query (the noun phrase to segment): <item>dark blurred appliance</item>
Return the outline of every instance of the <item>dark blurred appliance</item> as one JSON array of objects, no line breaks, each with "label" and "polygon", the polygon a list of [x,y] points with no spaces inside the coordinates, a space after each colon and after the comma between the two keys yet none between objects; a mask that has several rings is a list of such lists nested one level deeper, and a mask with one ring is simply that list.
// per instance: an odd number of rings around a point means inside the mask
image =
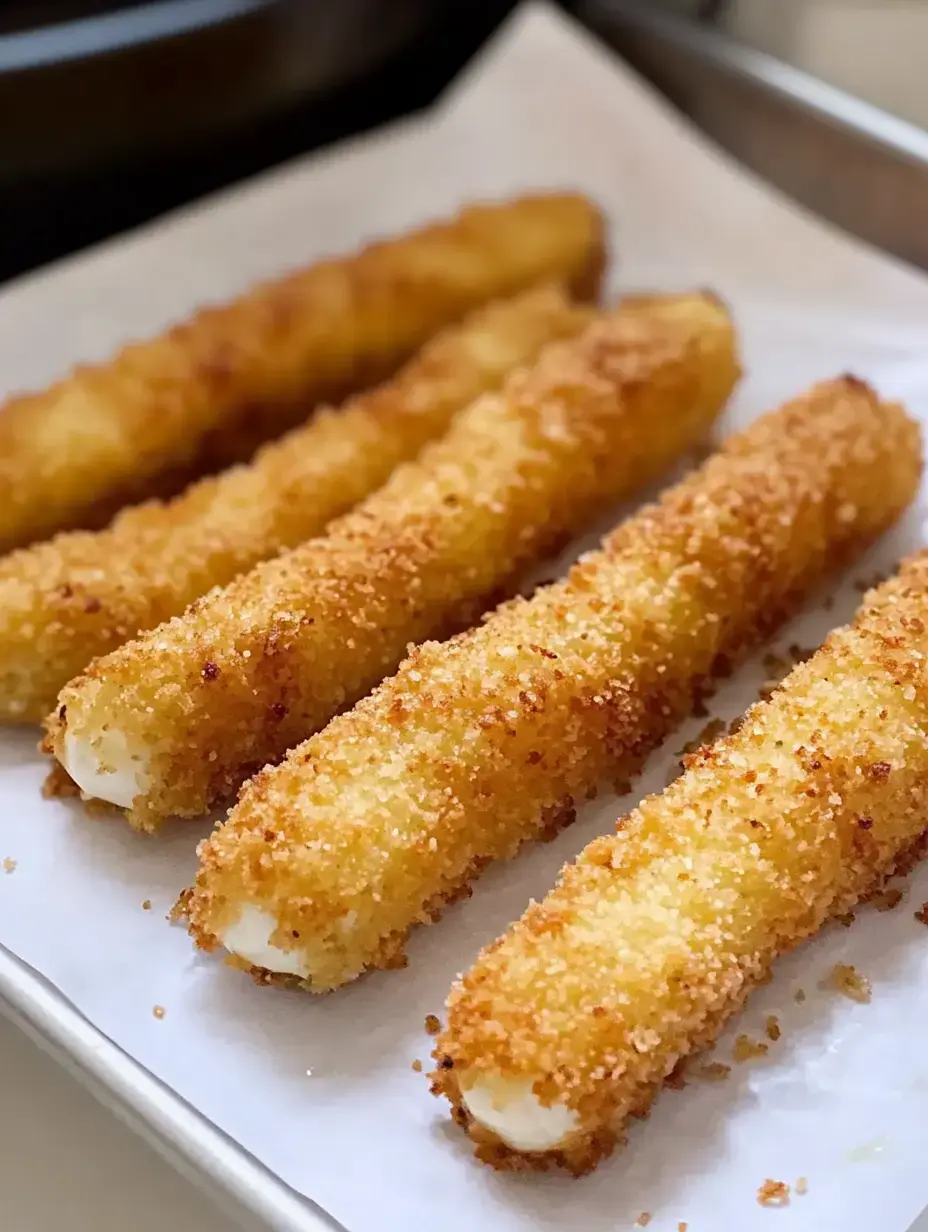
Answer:
[{"label": "dark blurred appliance", "polygon": [[126,0],[0,0],[0,279],[154,215],[167,208],[281,160],[425,105],[438,93],[514,5],[512,0]]}]

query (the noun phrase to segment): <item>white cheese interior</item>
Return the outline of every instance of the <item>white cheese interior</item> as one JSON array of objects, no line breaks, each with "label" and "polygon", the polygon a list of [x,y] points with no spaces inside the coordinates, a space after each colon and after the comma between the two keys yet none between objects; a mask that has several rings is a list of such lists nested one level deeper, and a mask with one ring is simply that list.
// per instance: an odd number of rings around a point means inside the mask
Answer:
[{"label": "white cheese interior", "polygon": [[478,1123],[494,1133],[513,1149],[526,1152],[556,1149],[568,1135],[578,1127],[578,1116],[573,1110],[562,1103],[544,1107],[533,1093],[528,1081],[479,1076],[467,1087],[465,1078],[462,1082],[462,1098],[468,1110]]}]

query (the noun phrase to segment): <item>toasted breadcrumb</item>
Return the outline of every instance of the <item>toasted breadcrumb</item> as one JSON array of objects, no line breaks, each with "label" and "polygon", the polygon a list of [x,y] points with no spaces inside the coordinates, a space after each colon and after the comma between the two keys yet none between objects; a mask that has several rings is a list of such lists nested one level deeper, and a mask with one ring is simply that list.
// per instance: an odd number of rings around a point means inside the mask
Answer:
[{"label": "toasted breadcrumb", "polygon": [[646,1211],[640,1213],[635,1224],[636,1227],[646,1227],[651,1221],[652,1217],[650,1213]]},{"label": "toasted breadcrumb", "polygon": [[781,1038],[781,1030],[778,1018],[774,1014],[767,1017],[765,1024],[765,1032],[769,1040],[776,1042]]},{"label": "toasted breadcrumb", "polygon": [[434,1036],[440,1033],[442,1026],[440,1019],[435,1014],[427,1014],[425,1021],[425,1030],[429,1035]]},{"label": "toasted breadcrumb", "polygon": [[[66,736],[96,748],[107,733],[117,732],[129,756],[144,759],[146,784],[134,799],[128,820],[140,829],[154,829],[166,816],[197,816],[229,796],[259,768],[284,756],[397,667],[410,644],[472,624],[498,592],[508,593],[519,573],[668,466],[687,442],[702,433],[723,407],[738,377],[733,326],[724,305],[708,294],[629,298],[575,339],[550,345],[533,367],[512,373],[501,391],[479,398],[454,419],[451,429],[325,534],[257,567],[224,590],[213,591],[180,616],[97,661],[61,693],[66,718],[49,717],[47,749],[64,758]],[[219,670],[204,679],[205,663]],[[390,725],[403,726],[397,710]]]},{"label": "toasted breadcrumb", "polygon": [[415,1059],[412,1063],[411,1067],[416,1073],[421,1073],[423,1069],[423,1062],[419,1059]]},{"label": "toasted breadcrumb", "polygon": [[857,971],[853,965],[836,964],[819,986],[824,989],[837,991],[846,997],[859,1003],[869,1003],[871,999],[871,986],[869,980]]},{"label": "toasted breadcrumb", "polygon": [[735,1061],[741,1063],[764,1056],[768,1053],[768,1044],[753,1040],[745,1034],[739,1034],[736,1039],[733,1048],[733,1056]]},{"label": "toasted breadcrumb", "polygon": [[145,899],[142,903],[142,909],[146,911],[150,911],[152,907],[151,899]]},{"label": "toasted breadcrumb", "polygon": [[794,995],[794,999],[797,1004],[801,1004],[805,1002],[806,998],[806,992],[801,988],[796,990]]},{"label": "toasted breadcrumb", "polygon": [[161,1020],[165,1017],[166,1011],[164,1007],[156,1004],[153,1008],[153,1014],[156,1019]]},{"label": "toasted breadcrumb", "polygon": [[913,913],[916,920],[923,924],[928,925],[928,901],[922,904],[920,909]]},{"label": "toasted breadcrumb", "polygon": [[688,1226],[687,1222],[682,1221],[677,1224],[677,1232],[687,1232]]},{"label": "toasted breadcrumb", "polygon": [[784,1182],[767,1178],[757,1191],[757,1200],[760,1205],[765,1206],[784,1207],[789,1205],[790,1186]]},{"label": "toasted breadcrumb", "polygon": [[[395,957],[411,927],[430,921],[492,861],[514,856],[522,844],[571,821],[591,784],[634,774],[646,754],[690,708],[694,681],[705,679],[723,651],[731,660],[759,642],[829,567],[853,554],[899,512],[919,481],[917,429],[898,407],[881,404],[865,385],[845,379],[820,386],[732,440],[705,467],[624,524],[560,583],[496,611],[482,626],[450,642],[420,646],[394,676],[356,707],[246,786],[228,820],[203,846],[191,914],[192,933],[201,945],[215,948],[246,902],[260,903],[280,925],[273,942],[306,956],[313,991],[335,987]],[[765,804],[766,776],[745,785],[744,806],[753,843],[766,845],[779,823]],[[681,894],[689,871],[675,864]],[[855,522],[838,514],[853,502]]]},{"label": "toasted breadcrumb", "polygon": [[[813,658],[797,666],[771,701],[752,706],[740,731],[691,760],[682,779],[623,818],[615,834],[594,840],[562,873],[556,887],[481,955],[450,993],[446,1028],[436,1041],[433,1082],[451,1101],[458,1123],[471,1132],[479,1158],[497,1167],[538,1168],[560,1165],[582,1174],[613,1148],[629,1117],[648,1107],[678,1059],[710,1045],[780,955],[791,950],[898,874],[924,836],[928,805],[928,551],[908,560],[897,577],[869,595],[852,626],[836,631]],[[569,1108],[576,1121],[554,1149],[533,1154],[515,1152],[472,1118],[465,1099],[471,1087],[501,1076],[531,1089],[543,1103]],[[856,997],[870,994],[862,975],[846,966],[837,982]],[[789,1196],[780,1185],[761,1191],[767,1201]],[[635,1045],[647,1031],[654,1042],[644,1053]],[[759,781],[769,788],[758,800],[754,792]]]},{"label": "toasted breadcrumb", "polygon": [[13,873],[17,866],[17,861],[11,857],[5,857],[2,862],[2,866],[4,873],[9,874]]},{"label": "toasted breadcrumb", "polygon": [[794,1187],[794,1191],[797,1195],[802,1196],[808,1193],[808,1182],[806,1177],[802,1176],[797,1179]]},{"label": "toasted breadcrumb", "polygon": [[491,298],[505,296],[544,279],[564,279],[580,293],[596,286],[604,257],[602,216],[587,199],[564,193],[470,207],[450,221],[371,245],[352,256],[324,261],[258,287],[228,304],[207,307],[153,340],[128,345],[108,363],[79,366],[47,391],[10,398],[0,412],[0,550],[7,550],[65,528],[102,526],[120,506],[147,495],[178,491],[191,477],[250,456],[257,444],[303,421],[313,404],[342,396],[388,375],[437,330]]},{"label": "toasted breadcrumb", "polygon": [[[482,309],[436,337],[391,380],[335,409],[316,411],[307,424],[260,451],[252,462],[198,483],[170,503],[153,502],[126,511],[103,532],[71,532],[0,560],[0,720],[37,723],[53,708],[59,691],[95,658],[175,615],[214,586],[227,584],[254,565],[323,532],[326,526],[381,486],[398,465],[415,457],[426,443],[446,431],[454,416],[479,395],[498,388],[511,370],[533,361],[547,343],[579,333],[592,319],[592,309],[573,305],[559,288],[548,285]],[[218,679],[218,664],[207,660],[200,669],[204,682]]]}]

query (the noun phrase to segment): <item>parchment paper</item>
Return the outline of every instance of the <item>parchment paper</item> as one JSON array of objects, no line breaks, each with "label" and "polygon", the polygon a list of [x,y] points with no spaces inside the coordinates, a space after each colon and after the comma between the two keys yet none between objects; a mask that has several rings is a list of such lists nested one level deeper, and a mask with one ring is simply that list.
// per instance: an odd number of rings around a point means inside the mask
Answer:
[{"label": "parchment paper", "polygon": [[[184,932],[165,923],[165,913],[194,870],[193,848],[205,827],[177,825],[158,841],[136,837],[116,822],[88,821],[71,805],[39,798],[43,770],[30,733],[0,735],[0,856],[18,861],[14,872],[0,877],[0,942],[48,979],[109,1037],[283,1178],[355,1232],[511,1232],[622,1229],[647,1210],[652,1231],[745,1232],[773,1226],[797,1232],[901,1232],[928,1201],[923,1139],[928,1103],[928,1065],[923,1042],[928,1010],[928,932],[912,915],[928,896],[928,869],[913,879],[895,913],[865,911],[850,930],[837,927],[780,966],[774,983],[759,993],[736,1029],[759,1035],[766,1014],[778,1014],[783,1034],[766,1059],[735,1067],[729,1081],[664,1094],[649,1121],[634,1128],[630,1147],[580,1183],[561,1177],[500,1177],[478,1166],[411,1062],[428,1055],[423,1016],[440,1011],[451,977],[554,879],[558,867],[634,801],[605,798],[556,841],[484,876],[471,900],[413,939],[408,970],[374,976],[326,999],[261,989],[215,961],[196,957]],[[16,285],[0,295],[0,378],[7,389],[44,383],[76,360],[104,355],[127,337],[153,331],[205,299],[227,296],[257,277],[449,211],[467,199],[535,187],[578,186],[600,200],[615,221],[620,286],[674,289],[710,285],[731,301],[743,333],[748,375],[725,426],[732,429],[812,380],[851,368],[928,419],[928,281],[830,231],[729,165],[606,52],[545,6],[526,6],[451,96],[431,116],[290,168]],[[812,645],[851,613],[860,596],[849,578],[828,610],[810,614],[778,640]],[[888,568],[923,540],[922,511],[916,510],[852,576],[858,579]],[[873,1003],[861,1006],[817,988],[835,961],[852,962],[873,981]],[[809,1192],[783,1212],[760,1209],[754,1194],[766,1177],[793,1182],[807,1176]],[[757,665],[741,673],[713,703],[713,713],[733,717],[753,698],[764,671]],[[679,747],[704,725],[693,720],[654,759],[634,795],[662,786]],[[716,1054],[730,1063],[731,1035]]]}]

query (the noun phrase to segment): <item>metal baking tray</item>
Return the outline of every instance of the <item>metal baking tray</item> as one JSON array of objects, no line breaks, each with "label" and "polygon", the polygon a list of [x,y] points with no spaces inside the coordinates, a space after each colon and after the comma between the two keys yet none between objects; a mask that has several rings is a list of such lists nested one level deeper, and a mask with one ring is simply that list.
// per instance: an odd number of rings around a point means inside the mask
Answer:
[{"label": "metal baking tray", "polygon": [[[907,260],[928,269],[928,137],[926,133],[766,55],[748,49],[714,29],[624,0],[587,0],[579,4],[579,14],[723,146],[759,174],[847,230]],[[337,1232],[341,1225],[289,1188],[110,1041],[38,975],[0,948],[0,1010],[170,1163],[215,1201],[234,1227],[281,1232]]]},{"label": "metal baking tray", "polygon": [[176,1170],[210,1198],[233,1226],[248,1232],[344,1232],[343,1226],[290,1188],[97,1030],[59,993],[39,975],[0,947],[0,1014],[11,1021]]},{"label": "metal baking tray", "polygon": [[752,170],[822,216],[860,238],[921,268],[928,269],[928,132],[855,97],[769,55],[751,49],[713,26],[663,10],[646,0],[580,0],[578,14],[717,142]]}]

